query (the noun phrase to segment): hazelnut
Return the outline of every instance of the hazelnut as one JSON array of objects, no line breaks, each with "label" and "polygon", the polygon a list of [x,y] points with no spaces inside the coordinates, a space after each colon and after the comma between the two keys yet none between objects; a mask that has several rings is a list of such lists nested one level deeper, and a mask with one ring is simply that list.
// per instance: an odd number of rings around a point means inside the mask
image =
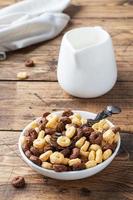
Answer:
[{"label": "hazelnut", "polygon": [[26,152],[25,150],[25,154],[27,158],[30,158],[31,154],[32,155],[30,151],[31,150],[27,150]]},{"label": "hazelnut", "polygon": [[59,164],[55,164],[54,166],[53,164],[53,169],[57,172],[62,172],[67,171],[67,166]]},{"label": "hazelnut", "polygon": [[79,157],[80,151],[80,149],[78,148],[73,148],[72,150],[72,154],[70,155],[70,159],[74,159]]},{"label": "hazelnut", "polygon": [[30,160],[37,165],[39,165],[39,167],[42,163],[42,161],[36,156],[32,155],[31,157],[30,155]]},{"label": "hazelnut", "polygon": [[54,148],[52,146],[48,145],[44,147],[44,153],[49,150],[53,150]]},{"label": "hazelnut", "polygon": [[114,133],[120,132],[120,127],[113,127],[111,128]]},{"label": "hazelnut", "polygon": [[39,150],[36,148],[32,146],[30,149],[30,152],[35,156],[39,156],[40,154]]},{"label": "hazelnut", "polygon": [[52,113],[48,112],[45,112],[43,115],[43,118],[45,118]]},{"label": "hazelnut", "polygon": [[25,66],[28,67],[33,67],[35,65],[33,60],[29,59],[25,61]]},{"label": "hazelnut", "polygon": [[78,164],[74,164],[72,167],[73,171],[82,170],[86,168],[84,163],[76,163]]},{"label": "hazelnut", "polygon": [[49,135],[53,135],[55,133],[55,129],[47,128],[46,127],[45,132],[46,136],[48,134]]},{"label": "hazelnut", "polygon": [[105,150],[110,149],[113,151],[114,151],[117,145],[116,143],[111,143],[113,144],[105,144],[102,148],[103,151],[107,151]]},{"label": "hazelnut", "polygon": [[61,151],[59,152],[61,153],[65,156],[63,157],[69,157],[71,152],[72,151],[68,148],[66,148]]},{"label": "hazelnut", "polygon": [[70,124],[71,123],[71,119],[68,117],[63,117],[59,120],[65,124],[63,125]]},{"label": "hazelnut", "polygon": [[74,114],[73,113],[71,110],[67,110],[62,113],[63,118],[65,115],[65,117],[69,117]]},{"label": "hazelnut", "polygon": [[56,128],[56,131],[60,133],[62,133],[65,129],[65,124],[63,122],[59,122]]},{"label": "hazelnut", "polygon": [[12,184],[15,188],[21,188],[25,187],[25,181],[24,177],[20,176],[18,176],[14,178],[13,177]]}]

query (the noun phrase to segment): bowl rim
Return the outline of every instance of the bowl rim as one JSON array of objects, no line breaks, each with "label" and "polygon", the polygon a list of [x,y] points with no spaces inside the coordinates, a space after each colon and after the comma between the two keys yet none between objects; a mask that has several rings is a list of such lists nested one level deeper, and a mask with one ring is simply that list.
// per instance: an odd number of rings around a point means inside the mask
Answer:
[{"label": "bowl rim", "polygon": [[[21,142],[21,138],[24,134],[27,129],[28,131],[28,128],[30,128],[32,123],[35,122],[39,121],[42,117],[37,117],[37,118],[29,123],[21,132],[19,137],[18,144],[19,151],[23,160],[28,164],[28,163],[39,171],[54,174],[52,175],[57,175],[61,174],[64,175],[68,174],[70,175],[74,175],[76,174],[84,171],[85,172],[90,172],[94,170],[96,170],[105,165],[111,162],[112,162],[112,161],[115,157],[120,147],[121,142],[121,138],[119,133],[119,138],[116,149],[115,150],[111,156],[106,160],[99,164],[91,168],[80,170],[74,171],[58,172],[57,172],[53,170],[42,168],[42,167],[35,164],[27,158],[22,149]],[[84,113],[92,115],[94,118],[96,115],[95,113],[81,110],[72,110],[73,113]],[[59,115],[64,111],[57,111],[53,112],[50,113]],[[108,120],[106,118],[106,120],[112,128],[113,126],[114,128],[114,124]]]}]

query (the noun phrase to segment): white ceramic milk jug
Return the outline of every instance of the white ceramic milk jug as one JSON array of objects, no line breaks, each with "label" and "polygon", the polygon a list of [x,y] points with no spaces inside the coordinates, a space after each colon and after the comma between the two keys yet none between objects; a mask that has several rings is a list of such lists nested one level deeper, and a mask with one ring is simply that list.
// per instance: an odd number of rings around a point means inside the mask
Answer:
[{"label": "white ceramic milk jug", "polygon": [[57,71],[57,75],[60,86],[67,92],[72,95],[78,97],[87,98],[91,98],[100,96],[104,94],[110,90],[114,85],[116,81],[117,77],[117,70],[114,52],[110,35],[104,30],[100,27],[83,27],[81,28],[73,29],[65,34],[63,38],[60,50],[58,65]]}]

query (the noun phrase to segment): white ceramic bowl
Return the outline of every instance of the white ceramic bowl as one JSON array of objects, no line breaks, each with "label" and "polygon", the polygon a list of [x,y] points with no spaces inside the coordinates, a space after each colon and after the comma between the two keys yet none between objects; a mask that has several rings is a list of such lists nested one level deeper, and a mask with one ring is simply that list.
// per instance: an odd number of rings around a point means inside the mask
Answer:
[{"label": "white ceramic bowl", "polygon": [[[80,179],[84,178],[89,177],[101,171],[109,165],[115,157],[120,147],[120,145],[121,139],[119,139],[117,146],[114,152],[107,160],[96,166],[91,168],[78,171],[62,172],[56,172],[53,170],[44,169],[44,168],[38,166],[29,160],[25,155],[22,149],[21,144],[21,136],[23,136],[26,130],[30,128],[32,122],[27,126],[26,126],[24,130],[21,133],[19,139],[19,150],[22,157],[25,162],[33,169],[39,173],[45,176],[56,179],[63,180],[73,180]],[[86,118],[90,118],[93,119],[96,115],[96,114],[84,111],[72,111],[75,113],[80,113],[81,116]],[[58,115],[59,115],[63,112],[60,111],[58,112],[53,112]],[[109,121],[110,126],[115,126]],[[38,118],[34,121],[37,121],[41,118]]]}]

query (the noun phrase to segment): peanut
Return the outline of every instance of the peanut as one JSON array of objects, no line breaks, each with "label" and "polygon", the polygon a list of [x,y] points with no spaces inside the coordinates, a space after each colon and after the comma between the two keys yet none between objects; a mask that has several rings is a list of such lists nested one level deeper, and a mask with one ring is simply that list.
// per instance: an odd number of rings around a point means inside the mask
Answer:
[{"label": "peanut", "polygon": [[41,130],[38,135],[38,139],[40,139],[44,138],[45,133],[44,130]]},{"label": "peanut", "polygon": [[97,163],[101,163],[102,161],[102,150],[100,149],[99,148],[96,152],[96,156],[95,160]]},{"label": "peanut", "polygon": [[101,147],[100,146],[96,144],[92,144],[89,149],[91,150],[98,151],[96,150],[101,149]]},{"label": "peanut", "polygon": [[53,167],[51,163],[47,162],[42,162],[42,165],[41,166],[46,169],[52,169]]},{"label": "peanut", "polygon": [[86,157],[88,157],[89,153],[87,150],[86,152],[80,149],[80,155]]},{"label": "peanut", "polygon": [[69,129],[68,127],[65,133],[65,134],[68,138],[72,138],[74,136],[76,129],[74,126],[70,126]]},{"label": "peanut", "polygon": [[86,161],[85,165],[87,169],[90,168],[91,168],[97,165],[97,164],[95,160],[91,160],[87,162]]},{"label": "peanut", "polygon": [[53,152],[50,150],[46,151],[45,153],[41,154],[39,158],[40,158],[40,160],[44,162],[45,161],[47,161],[50,157],[50,156]]},{"label": "peanut", "polygon": [[83,145],[86,139],[86,137],[82,137],[76,142],[75,146],[79,148],[81,148]]},{"label": "peanut", "polygon": [[43,138],[45,138],[46,142],[50,144],[51,140],[51,135],[47,135]]},{"label": "peanut", "polygon": [[70,159],[68,163],[70,167],[71,166],[72,166],[78,163],[81,163],[81,160],[78,158],[74,158],[76,159]]},{"label": "peanut", "polygon": [[85,141],[85,142],[81,148],[82,151],[87,151],[89,147],[90,143],[87,141]]},{"label": "peanut", "polygon": [[115,137],[115,133],[110,129],[108,130],[107,131],[103,133],[103,138],[107,143],[112,144],[114,141]]},{"label": "peanut", "polygon": [[112,150],[110,149],[106,149],[108,150],[104,151],[103,156],[103,160],[107,160],[112,154]]},{"label": "peanut", "polygon": [[96,154],[97,153],[93,150],[91,150],[88,157],[89,160],[95,160]]},{"label": "peanut", "polygon": [[28,76],[27,72],[20,72],[17,74],[17,78],[20,80],[24,80],[28,78]]}]

